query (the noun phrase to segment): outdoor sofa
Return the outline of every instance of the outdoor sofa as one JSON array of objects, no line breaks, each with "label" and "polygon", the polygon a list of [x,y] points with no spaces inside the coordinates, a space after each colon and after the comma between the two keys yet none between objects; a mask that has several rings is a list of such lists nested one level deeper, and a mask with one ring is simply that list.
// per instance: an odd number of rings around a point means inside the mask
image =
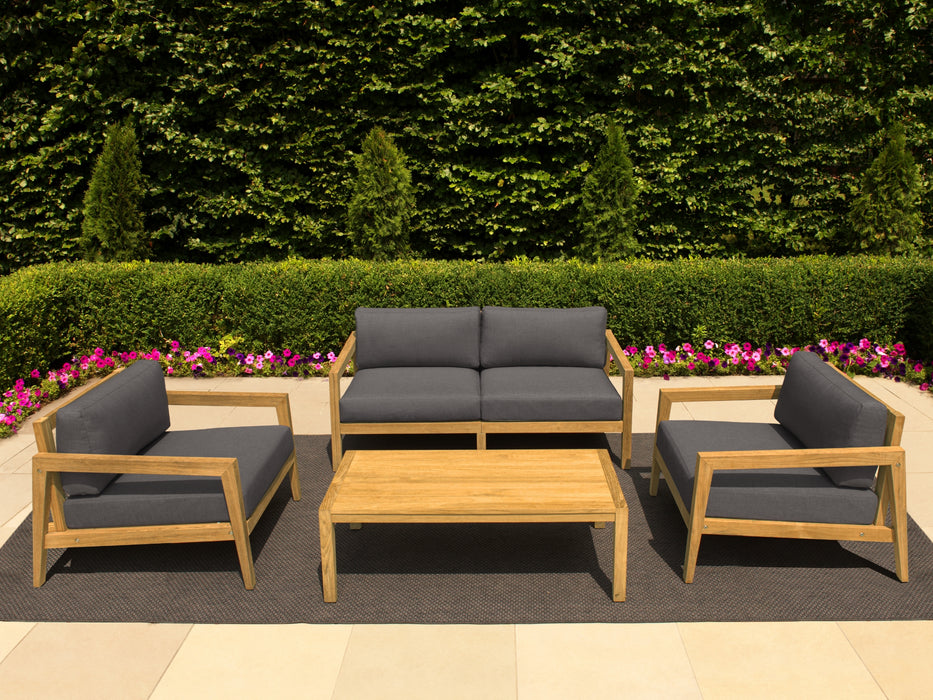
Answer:
[{"label": "outdoor sofa", "polygon": [[[301,499],[287,393],[167,391],[159,362],[139,359],[36,421],[35,430],[38,452],[33,458],[34,586],[42,586],[47,576],[47,549],[112,545],[198,542],[232,540],[235,544],[245,588],[255,588],[255,572],[249,536],[285,477],[290,476],[292,497]],[[204,406],[265,406],[275,409],[277,424],[170,431],[169,404]]]},{"label": "outdoor sofa", "polygon": [[[905,417],[883,403],[815,353],[800,351],[791,358],[782,385],[660,389],[655,449],[649,492],[657,496],[662,473],[688,529],[683,576],[686,583],[693,581],[701,537],[716,534],[789,538],[893,542],[897,578],[908,581],[905,450],[899,446]],[[669,420],[673,402],[775,400],[774,422]]]},{"label": "outdoor sofa", "polygon": [[[488,433],[622,433],[622,467],[627,468],[631,458],[633,370],[612,332],[606,328],[607,312],[603,307],[565,308],[472,307],[448,308],[358,308],[355,314],[356,330],[351,333],[329,374],[333,469],[341,462],[344,434],[453,433],[475,434],[477,449],[485,449]],[[351,362],[356,363],[353,378],[342,397],[340,379]],[[613,361],[622,377],[621,397],[608,376]]]}]

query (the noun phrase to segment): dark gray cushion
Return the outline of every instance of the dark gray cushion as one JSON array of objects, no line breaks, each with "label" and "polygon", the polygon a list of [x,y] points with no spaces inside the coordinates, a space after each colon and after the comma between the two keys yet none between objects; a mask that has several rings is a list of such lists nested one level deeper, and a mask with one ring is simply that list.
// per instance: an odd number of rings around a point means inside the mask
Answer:
[{"label": "dark gray cushion", "polygon": [[[74,497],[65,500],[66,521],[70,527],[109,527],[218,522],[229,521],[220,477],[126,474],[118,477],[98,496]],[[291,431],[285,426],[265,426],[235,427],[184,431],[170,431],[143,452],[147,455],[170,456],[237,457],[246,514],[250,516],[294,448]]]},{"label": "dark gray cushion", "polygon": [[357,344],[356,367],[360,369],[383,367],[462,367],[475,369],[479,367],[480,307],[457,308],[359,308],[355,311]]},{"label": "dark gray cushion", "polygon": [[616,421],[622,419],[622,399],[602,369],[570,367],[504,367],[483,370],[481,374],[482,416],[485,421]]},{"label": "dark gray cushion", "polygon": [[[807,522],[866,524],[873,522],[878,499],[872,490],[839,488],[820,469],[797,469],[739,470],[714,473],[706,515],[712,517]],[[692,502],[697,453],[703,451],[760,450],[799,449],[802,445],[791,433],[779,424],[708,421],[663,421],[658,429],[656,446],[670,471],[675,487],[689,509]]]},{"label": "dark gray cushion", "polygon": [[[791,358],[775,410],[775,418],[809,449],[876,446],[884,444],[887,420],[887,411],[885,406],[827,364],[815,353],[800,351]],[[839,486],[871,488],[877,467],[844,467],[827,469],[826,473]]]},{"label": "dark gray cushion", "polygon": [[483,368],[527,366],[558,366],[602,368],[606,359],[606,310],[602,307],[560,309],[546,308],[516,308],[487,306],[482,311],[481,362]]},{"label": "dark gray cushion", "polygon": [[399,367],[357,370],[340,402],[340,422],[431,422],[480,420],[480,386],[479,373],[473,369],[454,367],[426,367],[412,368]]},{"label": "dark gray cushion", "polygon": [[[94,454],[136,454],[168,429],[170,424],[167,396],[161,366],[154,360],[139,360],[57,411],[56,443],[58,452]],[[63,488],[67,495],[97,495],[114,478],[114,474],[69,473],[62,475]]]}]

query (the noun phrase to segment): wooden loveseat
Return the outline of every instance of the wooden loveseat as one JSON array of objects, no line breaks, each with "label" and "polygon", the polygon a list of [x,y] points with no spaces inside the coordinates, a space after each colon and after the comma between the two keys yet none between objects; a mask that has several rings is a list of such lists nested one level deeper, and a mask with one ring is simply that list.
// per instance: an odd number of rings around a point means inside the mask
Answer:
[{"label": "wooden loveseat", "polygon": [[[342,437],[348,434],[475,433],[478,449],[485,449],[487,433],[622,433],[622,466],[627,469],[631,456],[633,369],[612,332],[606,328],[607,312],[603,307],[567,308],[518,308],[489,306],[450,308],[357,308],[355,332],[351,333],[329,375],[333,465],[335,469],[342,457]],[[341,377],[352,361],[356,371],[345,393],[341,397]],[[607,376],[613,361],[622,377],[622,396]]]}]

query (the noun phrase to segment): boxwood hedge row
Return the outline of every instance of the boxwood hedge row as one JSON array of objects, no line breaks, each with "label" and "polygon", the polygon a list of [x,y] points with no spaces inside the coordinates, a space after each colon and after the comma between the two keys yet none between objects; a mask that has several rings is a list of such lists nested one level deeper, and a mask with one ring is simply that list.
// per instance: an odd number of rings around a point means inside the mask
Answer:
[{"label": "boxwood hedge row", "polygon": [[206,265],[183,263],[55,263],[24,269],[0,279],[0,385],[6,385],[35,368],[47,368],[100,346],[106,351],[163,348],[168,340],[178,340],[186,347],[217,344],[227,334],[243,337],[239,346],[253,351],[292,349],[302,352],[338,350],[354,324],[352,311],[359,306],[455,306],[470,305],[561,306],[603,305],[609,310],[609,325],[624,345],[671,344],[706,340],[800,345],[826,338],[848,342],[866,337],[878,342],[904,342],[912,359],[933,359],[933,261],[905,258],[855,257],[849,258],[807,257],[792,259],[649,261],[589,264],[574,261],[487,263],[463,261],[402,261],[375,263],[356,260],[288,260],[279,262]]}]

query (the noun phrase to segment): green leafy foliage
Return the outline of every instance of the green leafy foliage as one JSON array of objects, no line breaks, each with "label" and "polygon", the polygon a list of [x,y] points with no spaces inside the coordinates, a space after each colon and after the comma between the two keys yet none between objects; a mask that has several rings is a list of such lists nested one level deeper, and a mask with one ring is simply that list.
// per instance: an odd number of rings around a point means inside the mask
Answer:
[{"label": "green leafy foliage", "polygon": [[805,345],[825,338],[905,343],[910,357],[933,358],[933,312],[928,301],[933,290],[933,262],[915,257],[854,257],[840,259],[804,256],[795,259],[647,261],[635,260],[596,264],[574,261],[538,262],[522,259],[506,263],[406,260],[387,261],[290,259],[285,261],[208,266],[188,263],[55,263],[23,269],[0,279],[0,385],[7,385],[33,368],[53,366],[76,354],[100,347],[105,352],[164,347],[167,340],[176,340],[189,349],[235,338],[238,352],[290,349],[298,353],[338,351],[354,326],[354,311],[358,306],[395,307],[494,305],[566,307],[600,305],[608,309],[609,326],[624,345],[638,345],[747,341],[761,347],[774,344]]},{"label": "green leafy foliage", "polygon": [[142,173],[135,134],[129,122],[111,125],[107,130],[103,150],[96,163],[84,201],[84,216],[81,245],[87,260],[128,261],[145,257],[147,250],[144,227],[144,219],[140,206],[143,195]]},{"label": "green leafy foliage", "polygon": [[921,240],[923,224],[919,208],[920,192],[920,176],[919,169],[907,147],[904,126],[896,123],[889,131],[886,145],[865,172],[859,194],[852,203],[850,218],[854,232],[856,245],[864,251],[874,253],[906,253],[929,247],[930,243]]},{"label": "green leafy foliage", "polygon": [[577,254],[585,260],[613,260],[628,257],[634,254],[638,247],[634,235],[637,191],[633,173],[633,168],[624,136],[615,124],[609,123],[606,132],[607,140],[598,153],[593,170],[586,176],[582,193],[579,217],[582,241],[577,248]]},{"label": "green leafy foliage", "polygon": [[387,260],[405,256],[410,252],[409,229],[415,206],[414,192],[411,181],[411,174],[405,164],[405,157],[396,147],[391,137],[381,128],[375,127],[367,135],[362,144],[362,152],[356,159],[357,174],[348,210],[349,237],[353,243],[353,253],[364,259]]},{"label": "green leafy foliage", "polygon": [[[0,273],[25,265],[77,257],[83,193],[99,146],[99,125],[133,118],[149,187],[145,222],[155,238],[151,259],[216,262],[346,255],[346,210],[354,176],[353,152],[372,124],[381,124],[407,156],[419,207],[418,225],[410,239],[415,255],[488,260],[567,257],[582,240],[577,215],[588,160],[599,149],[607,120],[616,122],[626,135],[641,188],[636,235],[646,257],[793,255],[850,250],[848,213],[862,175],[877,153],[878,128],[902,120],[925,184],[933,174],[933,82],[933,4],[928,0],[709,1],[675,0],[556,2],[413,0],[261,0],[235,3],[51,0],[0,4]],[[933,197],[920,202],[925,238],[930,238]]]}]

